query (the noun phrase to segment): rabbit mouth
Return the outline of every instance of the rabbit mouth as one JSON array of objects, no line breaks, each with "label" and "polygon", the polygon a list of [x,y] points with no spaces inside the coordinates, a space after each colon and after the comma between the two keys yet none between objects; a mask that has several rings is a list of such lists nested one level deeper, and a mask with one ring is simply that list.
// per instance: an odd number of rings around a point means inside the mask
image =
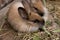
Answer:
[{"label": "rabbit mouth", "polygon": [[[31,24],[29,25],[34,25],[35,28],[35,26],[40,28],[41,28],[45,25],[45,21],[44,20],[40,21],[36,19],[37,20],[26,20],[28,25]],[[37,25],[38,26],[36,26],[36,25]]]},{"label": "rabbit mouth", "polygon": [[26,27],[29,29],[26,31],[33,32],[37,32],[39,29],[39,31],[43,31],[43,29],[42,29],[44,25],[44,21],[40,22],[37,20],[33,20],[35,21],[27,21],[27,25],[30,27]]}]

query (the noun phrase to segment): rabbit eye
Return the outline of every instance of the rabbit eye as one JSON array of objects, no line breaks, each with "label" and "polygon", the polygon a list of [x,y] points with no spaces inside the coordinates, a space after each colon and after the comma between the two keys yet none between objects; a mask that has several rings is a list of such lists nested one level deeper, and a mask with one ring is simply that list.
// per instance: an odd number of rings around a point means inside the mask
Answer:
[{"label": "rabbit eye", "polygon": [[33,7],[35,12],[37,12],[40,16],[44,16],[44,13],[37,9],[38,8]]}]

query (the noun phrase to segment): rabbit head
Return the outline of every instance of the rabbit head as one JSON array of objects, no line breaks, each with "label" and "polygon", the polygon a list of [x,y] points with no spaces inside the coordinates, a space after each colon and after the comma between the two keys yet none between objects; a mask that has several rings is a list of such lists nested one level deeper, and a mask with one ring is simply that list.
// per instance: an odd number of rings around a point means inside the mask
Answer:
[{"label": "rabbit head", "polygon": [[[11,26],[16,30],[20,32],[35,32],[38,31],[40,27],[41,28],[45,24],[45,19],[43,17],[44,16],[44,11],[43,10],[44,10],[44,7],[42,7],[43,4],[41,3],[41,5],[38,7],[39,4],[40,2],[39,3],[37,2],[37,3],[33,4],[33,6],[30,6],[29,2],[26,1],[22,1],[22,2],[15,2],[14,4],[12,4],[7,14],[8,17],[7,19],[9,23],[11,24]],[[42,6],[40,7],[40,6]],[[41,8],[42,7],[42,8]],[[39,13],[40,13],[40,14]],[[41,13],[42,13],[42,14]],[[43,16],[42,16],[43,15]]]}]

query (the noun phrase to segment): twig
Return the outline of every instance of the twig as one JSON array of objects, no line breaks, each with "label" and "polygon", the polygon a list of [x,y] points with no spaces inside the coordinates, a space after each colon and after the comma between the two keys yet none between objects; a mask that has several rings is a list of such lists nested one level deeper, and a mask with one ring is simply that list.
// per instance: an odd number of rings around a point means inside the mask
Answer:
[{"label": "twig", "polygon": [[46,5],[46,0],[42,0],[44,4],[45,7]]}]

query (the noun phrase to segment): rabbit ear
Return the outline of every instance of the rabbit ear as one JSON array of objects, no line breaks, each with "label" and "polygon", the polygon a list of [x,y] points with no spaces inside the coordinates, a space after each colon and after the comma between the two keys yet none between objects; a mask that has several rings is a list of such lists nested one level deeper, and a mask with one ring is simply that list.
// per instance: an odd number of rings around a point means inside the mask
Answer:
[{"label": "rabbit ear", "polygon": [[18,11],[20,16],[24,19],[28,19],[28,14],[24,8],[20,7],[19,6]]},{"label": "rabbit ear", "polygon": [[22,0],[22,5],[23,3],[24,7],[29,14],[31,10],[31,5],[30,7],[31,4],[26,0]]}]

